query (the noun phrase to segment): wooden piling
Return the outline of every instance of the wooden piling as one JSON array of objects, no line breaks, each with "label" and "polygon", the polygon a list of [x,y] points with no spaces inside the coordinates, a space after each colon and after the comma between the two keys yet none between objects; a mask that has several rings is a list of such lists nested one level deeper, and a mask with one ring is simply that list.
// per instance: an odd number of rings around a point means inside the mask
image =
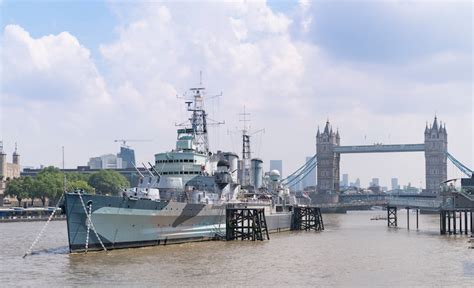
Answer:
[{"label": "wooden piling", "polygon": [[251,241],[259,240],[263,241],[265,238],[269,240],[269,237],[264,210],[263,208],[226,208],[226,240],[234,240],[238,239],[243,240],[253,240]]},{"label": "wooden piling", "polygon": [[440,210],[440,233],[441,235],[445,235],[446,233],[446,211],[444,210]]},{"label": "wooden piling", "polygon": [[409,216],[409,212],[410,208],[408,207],[406,207],[407,215],[407,229],[410,230],[410,225]]},{"label": "wooden piling", "polygon": [[474,223],[473,210],[471,210],[470,213],[470,225],[471,235],[474,235]]},{"label": "wooden piling", "polygon": [[457,229],[456,225],[457,227],[456,222],[456,211],[452,211],[453,215],[453,234],[455,235],[457,234],[456,227]]},{"label": "wooden piling", "polygon": [[468,235],[468,211],[466,211],[468,210],[464,211],[464,224],[465,228],[464,226],[465,235]]},{"label": "wooden piling", "polygon": [[451,211],[446,211],[447,215],[447,222],[448,234],[450,235],[452,234],[451,227]]},{"label": "wooden piling", "polygon": [[416,209],[416,228],[418,231],[419,227],[419,209]]},{"label": "wooden piling", "polygon": [[320,231],[324,230],[324,225],[321,212],[319,207],[303,206],[295,206],[293,209],[293,213],[291,225],[291,230],[305,230],[307,231],[311,230]]},{"label": "wooden piling", "polygon": [[387,206],[387,226],[390,227],[397,227],[397,207],[395,207]]}]

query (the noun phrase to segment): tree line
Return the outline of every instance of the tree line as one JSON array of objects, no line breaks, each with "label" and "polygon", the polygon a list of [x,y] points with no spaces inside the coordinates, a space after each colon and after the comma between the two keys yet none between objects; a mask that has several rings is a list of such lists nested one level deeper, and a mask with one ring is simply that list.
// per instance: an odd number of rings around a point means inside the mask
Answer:
[{"label": "tree line", "polygon": [[126,178],[117,172],[112,170],[102,170],[89,174],[84,174],[76,172],[61,172],[60,169],[53,167],[47,167],[38,173],[36,177],[24,176],[8,180],[6,189],[4,193],[5,196],[16,198],[18,202],[18,206],[22,206],[22,201],[30,198],[32,206],[35,199],[40,199],[44,207],[48,200],[56,203],[59,199],[64,191],[71,192],[78,190],[82,190],[87,193],[94,194],[101,194],[118,195],[122,189],[130,187],[130,184]]}]

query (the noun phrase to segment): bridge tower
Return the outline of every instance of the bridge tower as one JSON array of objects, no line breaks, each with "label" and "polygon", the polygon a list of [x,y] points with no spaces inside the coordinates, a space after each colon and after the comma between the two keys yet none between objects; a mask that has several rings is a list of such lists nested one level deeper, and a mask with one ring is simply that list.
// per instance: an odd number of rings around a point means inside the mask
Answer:
[{"label": "bridge tower", "polygon": [[339,192],[340,166],[340,154],[334,152],[334,147],[340,145],[340,136],[338,130],[335,134],[328,120],[322,133],[318,129],[316,139],[317,167],[317,187],[318,193],[329,194]]},{"label": "bridge tower", "polygon": [[446,126],[441,123],[438,125],[437,117],[435,116],[433,124],[429,126],[426,125],[424,136],[425,152],[426,193],[439,194],[440,190],[440,183],[447,180],[447,135]]}]

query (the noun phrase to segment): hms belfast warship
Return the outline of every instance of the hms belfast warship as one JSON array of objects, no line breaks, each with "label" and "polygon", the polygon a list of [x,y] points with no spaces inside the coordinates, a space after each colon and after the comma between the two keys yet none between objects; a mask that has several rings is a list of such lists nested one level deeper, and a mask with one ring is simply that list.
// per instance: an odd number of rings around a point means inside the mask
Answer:
[{"label": "hms belfast warship", "polygon": [[169,152],[155,154],[155,165],[150,164],[146,175],[140,174],[139,186],[124,190],[121,196],[97,195],[87,194],[79,191],[64,194],[64,208],[67,219],[69,249],[71,253],[95,250],[140,247],[216,239],[225,235],[226,206],[231,205],[241,205],[265,208],[267,227],[269,231],[289,229],[291,220],[290,204],[294,201],[288,190],[280,184],[278,171],[272,171],[264,177],[261,159],[249,159],[249,136],[244,128],[244,152],[241,161],[235,153],[219,151],[213,154],[209,151],[207,127],[207,115],[203,106],[205,88],[191,88],[192,98],[186,102],[188,112],[190,112],[189,124],[177,130],[176,148]]}]

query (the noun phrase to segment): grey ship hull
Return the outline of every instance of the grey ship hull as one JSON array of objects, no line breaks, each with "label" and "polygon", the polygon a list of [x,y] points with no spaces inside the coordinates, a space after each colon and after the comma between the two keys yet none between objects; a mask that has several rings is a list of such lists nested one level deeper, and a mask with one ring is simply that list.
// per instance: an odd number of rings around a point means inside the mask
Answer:
[{"label": "grey ship hull", "polygon": [[[197,204],[168,201],[134,200],[123,197],[81,194],[84,204],[90,203],[92,208],[92,222],[100,238],[107,249],[129,248],[208,240],[215,239],[225,234],[225,205]],[[66,193],[64,203],[67,220],[69,247],[70,252],[85,252],[87,233],[87,217],[78,193]],[[266,216],[268,229],[272,231],[290,229],[291,213],[277,213]],[[88,250],[102,250],[100,243],[92,229],[89,234]]]}]

